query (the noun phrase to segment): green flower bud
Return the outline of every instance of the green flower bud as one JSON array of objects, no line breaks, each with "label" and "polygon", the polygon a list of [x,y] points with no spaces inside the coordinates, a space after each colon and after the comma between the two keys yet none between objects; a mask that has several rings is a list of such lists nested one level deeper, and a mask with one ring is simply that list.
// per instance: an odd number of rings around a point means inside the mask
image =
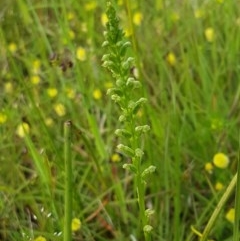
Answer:
[{"label": "green flower bud", "polygon": [[108,41],[104,41],[102,45],[102,47],[106,47],[109,46],[109,42]]},{"label": "green flower bud", "polygon": [[103,54],[102,61],[106,61],[109,60],[110,56],[110,54],[105,54],[104,56]]},{"label": "green flower bud", "polygon": [[147,102],[147,99],[145,98],[140,98],[139,100],[134,103],[135,104],[128,107],[131,108],[134,115],[135,114],[136,114],[142,105]]},{"label": "green flower bud", "polygon": [[138,149],[135,149],[135,156],[141,159],[144,154],[144,153],[140,148],[136,148]]},{"label": "green flower bud", "polygon": [[129,170],[136,174],[137,172],[137,171],[136,167],[132,164],[124,164],[123,167],[124,169]]},{"label": "green flower bud", "polygon": [[122,87],[125,83],[125,82],[123,78],[120,78],[116,80],[116,84],[118,87]]},{"label": "green flower bud", "polygon": [[134,88],[132,89],[139,88],[141,87],[141,85],[140,81],[136,81],[133,77],[131,77],[127,79],[126,85],[129,87]]},{"label": "green flower bud", "polygon": [[145,225],[143,229],[144,233],[150,233],[153,229],[154,228],[150,225]]},{"label": "green flower bud", "polygon": [[121,97],[119,95],[115,94],[114,93],[111,97],[111,98],[114,102],[119,103],[121,101]]},{"label": "green flower bud", "polygon": [[126,119],[126,115],[120,115],[119,120],[121,122],[125,122],[127,118]]},{"label": "green flower bud", "polygon": [[125,56],[126,52],[129,46],[130,48],[131,44],[130,41],[128,41],[126,42],[121,46],[120,50],[120,54],[121,56]]},{"label": "green flower bud", "polygon": [[143,179],[146,175],[152,174],[151,173],[155,172],[156,168],[156,167],[152,165],[150,166],[143,171],[141,175]]},{"label": "green flower bud", "polygon": [[119,150],[120,151],[127,156],[132,157],[134,157],[135,153],[134,154],[134,150],[127,146],[122,144],[119,144],[117,147]]},{"label": "green flower bud", "polygon": [[149,131],[150,130],[150,126],[148,125],[144,125],[142,126],[137,126],[135,129],[135,133],[136,131],[138,135],[142,135],[140,134],[145,133]]},{"label": "green flower bud", "polygon": [[120,137],[129,138],[132,136],[130,132],[125,129],[117,129],[115,132],[116,135]]},{"label": "green flower bud", "polygon": [[145,212],[145,216],[148,218],[154,214],[156,212],[154,210],[150,209],[146,209]]},{"label": "green flower bud", "polygon": [[122,95],[122,91],[120,89],[116,88],[111,88],[109,89],[108,89],[106,94],[109,95],[117,94],[118,95],[121,97]]}]

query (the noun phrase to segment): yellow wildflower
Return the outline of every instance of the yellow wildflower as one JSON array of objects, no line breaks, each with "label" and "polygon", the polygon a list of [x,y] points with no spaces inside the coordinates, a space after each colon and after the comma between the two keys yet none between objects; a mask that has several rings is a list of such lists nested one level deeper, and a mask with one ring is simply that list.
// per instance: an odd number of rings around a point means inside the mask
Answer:
[{"label": "yellow wildflower", "polygon": [[218,191],[221,191],[224,187],[224,186],[221,182],[217,182],[215,185],[215,189]]},{"label": "yellow wildflower", "polygon": [[141,12],[135,12],[133,16],[133,23],[138,26],[140,26],[142,22],[143,18],[143,16]]},{"label": "yellow wildflower", "polygon": [[101,99],[102,97],[102,93],[100,89],[95,89],[93,92],[93,98],[97,100]]},{"label": "yellow wildflower", "polygon": [[202,9],[197,9],[194,11],[194,15],[196,19],[202,18],[204,15],[204,13]]},{"label": "yellow wildflower", "polygon": [[212,174],[214,166],[213,168],[213,166],[211,162],[207,162],[205,165],[205,170],[210,174]]},{"label": "yellow wildflower", "polygon": [[118,0],[117,3],[119,6],[123,5],[123,0]]},{"label": "yellow wildflower", "polygon": [[64,105],[60,103],[58,104],[56,104],[54,105],[54,109],[57,115],[61,117],[65,115],[66,114],[66,110]]},{"label": "yellow wildflower", "polygon": [[87,32],[88,28],[87,30],[87,25],[84,21],[82,24],[81,22],[81,31],[83,32]]},{"label": "yellow wildflower", "polygon": [[205,35],[206,40],[211,43],[212,42],[214,41],[215,37],[215,32],[213,28],[207,28],[204,33]]},{"label": "yellow wildflower", "polygon": [[117,153],[113,154],[111,157],[111,161],[114,162],[120,162],[121,160],[121,156]]},{"label": "yellow wildflower", "polygon": [[86,11],[90,11],[95,9],[97,6],[97,2],[95,1],[90,1],[90,2],[85,4],[84,7]]},{"label": "yellow wildflower", "polygon": [[47,91],[48,96],[52,98],[56,97],[58,93],[58,90],[55,88],[48,88]]},{"label": "yellow wildflower", "polygon": [[48,126],[52,126],[53,124],[53,119],[51,118],[46,118],[45,120],[45,124]]},{"label": "yellow wildflower", "polygon": [[78,231],[81,227],[81,223],[80,219],[76,218],[74,218],[72,219],[71,228],[73,232],[74,232]]},{"label": "yellow wildflower", "polygon": [[176,65],[176,61],[177,62],[175,54],[173,52],[169,52],[167,56],[166,57],[166,61],[172,66]]},{"label": "yellow wildflower", "polygon": [[235,23],[239,28],[240,24],[240,17],[239,17],[235,20]]},{"label": "yellow wildflower", "polygon": [[230,210],[226,213],[225,217],[229,222],[233,223],[234,222],[235,214],[235,210],[236,209],[233,208],[229,209]]},{"label": "yellow wildflower", "polygon": [[223,122],[221,120],[217,119],[212,119],[211,124],[211,129],[214,130],[221,130],[223,127]]},{"label": "yellow wildflower", "polygon": [[104,27],[108,21],[108,18],[106,14],[107,13],[103,13],[101,16],[101,22]]},{"label": "yellow wildflower", "polygon": [[0,124],[4,124],[7,120],[7,115],[2,112],[0,112]]},{"label": "yellow wildflower", "polygon": [[174,22],[178,22],[180,18],[180,17],[179,13],[175,12],[171,14],[171,20]]},{"label": "yellow wildflower", "polygon": [[28,134],[30,130],[29,124],[25,122],[24,122],[19,125],[18,126],[16,132],[16,133],[20,138],[24,138],[26,134]]},{"label": "yellow wildflower", "polygon": [[75,18],[75,14],[72,12],[68,12],[67,15],[67,19],[70,21],[74,19]]},{"label": "yellow wildflower", "polygon": [[76,91],[74,89],[70,88],[66,88],[65,92],[66,92],[67,97],[70,99],[74,99],[76,96]]},{"label": "yellow wildflower", "polygon": [[104,83],[104,87],[107,89],[109,89],[113,87],[113,83],[110,81],[108,81]]},{"label": "yellow wildflower", "polygon": [[4,89],[6,93],[12,93],[13,91],[13,86],[11,82],[6,82],[4,85]]},{"label": "yellow wildflower", "polygon": [[47,241],[45,240],[47,239],[42,236],[38,236],[38,237],[33,240],[36,241]]},{"label": "yellow wildflower", "polygon": [[214,155],[213,160],[214,165],[219,168],[224,169],[228,167],[229,163],[229,158],[223,153],[218,153]]},{"label": "yellow wildflower", "polygon": [[13,54],[17,51],[17,45],[16,44],[12,42],[12,44],[11,42],[8,46],[8,50]]},{"label": "yellow wildflower", "polygon": [[36,59],[38,60],[34,60],[32,64],[33,70],[32,68],[32,73],[36,75],[40,72],[41,63],[40,60]]},{"label": "yellow wildflower", "polygon": [[129,27],[125,27],[127,28],[123,28],[125,29],[123,30],[126,37],[130,37],[132,34],[132,29]]},{"label": "yellow wildflower", "polygon": [[76,55],[77,59],[81,61],[85,61],[86,59],[86,50],[82,47],[78,47],[76,53]]},{"label": "yellow wildflower", "polygon": [[71,40],[75,39],[75,32],[73,30],[69,30],[68,33],[68,35]]},{"label": "yellow wildflower", "polygon": [[30,80],[32,84],[37,85],[39,84],[41,79],[40,79],[39,75],[34,75],[30,77]]}]

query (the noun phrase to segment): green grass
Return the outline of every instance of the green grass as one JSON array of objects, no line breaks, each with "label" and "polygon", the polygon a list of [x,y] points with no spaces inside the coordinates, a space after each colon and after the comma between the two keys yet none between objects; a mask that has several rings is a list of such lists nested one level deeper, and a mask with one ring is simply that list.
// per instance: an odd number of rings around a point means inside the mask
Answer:
[{"label": "green grass", "polygon": [[[72,138],[71,151],[73,169],[72,178],[72,217],[81,219],[81,229],[72,233],[72,240],[114,240],[118,241],[133,240],[143,241],[144,237],[140,220],[134,175],[128,170],[121,168],[130,159],[120,154],[121,162],[111,162],[112,156],[118,152],[117,145],[122,141],[113,133],[122,126],[117,117],[122,113],[106,93],[109,86],[115,84],[111,74],[102,67],[102,57],[107,51],[102,46],[105,28],[101,22],[102,15],[106,10],[106,1],[53,1],[24,0],[16,1],[2,0],[0,4],[0,61],[1,75],[0,89],[0,241],[33,240],[41,236],[49,240],[63,240],[64,224],[65,176],[64,123],[70,119],[72,124],[71,134]],[[202,233],[236,172],[239,158],[239,111],[240,87],[238,78],[240,74],[239,61],[240,37],[240,7],[233,1],[185,1],[161,0],[151,1],[134,0],[115,5],[123,29],[132,22],[133,34],[128,37],[133,46],[127,54],[135,57],[143,89],[136,89],[136,96],[147,98],[148,102],[143,106],[138,116],[138,123],[150,125],[151,129],[140,141],[145,154],[141,169],[156,165],[156,171],[146,179],[145,206],[156,211],[150,220],[152,241],[193,241],[199,239],[190,226]],[[238,219],[230,223],[225,216],[235,204],[235,194],[228,195],[209,234],[208,240],[238,240]],[[223,152],[229,157],[230,163],[224,170],[214,166],[211,175],[205,169],[205,164],[212,161],[215,153]],[[23,122],[29,125],[29,133],[22,137],[16,132]],[[138,26],[128,18],[139,12],[144,16]],[[213,42],[206,41],[205,30],[209,28],[214,30]],[[80,46],[86,51],[86,59],[79,60],[76,53]],[[169,53],[173,53],[177,60],[171,65],[167,60]],[[58,94],[51,98],[48,93],[49,88],[55,88]],[[225,187],[219,191],[214,188],[218,181]],[[41,79],[37,85],[32,83],[34,76]],[[97,89],[101,91],[101,98],[94,98]],[[203,11],[200,18],[194,17],[197,10]],[[93,10],[89,9],[91,3],[97,3]],[[61,108],[57,114],[56,107]]]}]

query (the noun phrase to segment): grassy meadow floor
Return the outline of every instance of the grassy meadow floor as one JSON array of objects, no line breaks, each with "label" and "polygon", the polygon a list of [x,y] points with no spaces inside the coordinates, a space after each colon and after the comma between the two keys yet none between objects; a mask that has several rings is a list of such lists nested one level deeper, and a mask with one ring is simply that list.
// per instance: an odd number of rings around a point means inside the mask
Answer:
[{"label": "grassy meadow floor", "polygon": [[[64,221],[64,152],[63,123],[69,120],[73,123],[72,134],[73,188],[73,217],[75,222],[72,235],[74,241],[112,240],[119,241],[144,241],[139,215],[134,177],[130,171],[121,167],[130,160],[118,152],[117,145],[121,142],[113,132],[122,125],[119,121],[120,110],[105,92],[116,84],[111,75],[102,66],[102,60],[105,50],[102,46],[106,21],[106,0],[58,0],[1,0],[0,5],[0,90],[0,241],[31,240],[39,241],[62,240]],[[142,86],[136,95],[145,97],[149,101],[137,113],[139,124],[148,124],[152,130],[143,136],[141,144],[145,154],[142,163],[142,169],[153,164],[157,170],[148,177],[145,198],[145,205],[155,211],[150,220],[153,241],[194,241],[200,238],[191,230],[191,226],[201,233],[229,183],[236,172],[239,152],[240,96],[240,6],[237,1],[219,0],[194,1],[140,0],[114,1],[121,25],[133,47],[128,54],[136,58],[136,65],[129,74],[141,82]],[[208,239],[222,241],[232,240],[233,231],[234,197],[233,193],[222,209]]]}]

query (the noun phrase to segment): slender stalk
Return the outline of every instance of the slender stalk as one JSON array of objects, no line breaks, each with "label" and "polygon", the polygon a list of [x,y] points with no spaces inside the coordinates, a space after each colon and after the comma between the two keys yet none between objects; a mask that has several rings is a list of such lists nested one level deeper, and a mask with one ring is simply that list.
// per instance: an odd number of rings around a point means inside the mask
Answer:
[{"label": "slender stalk", "polygon": [[65,171],[65,188],[64,192],[65,196],[64,217],[64,241],[71,241],[72,239],[71,223],[72,221],[72,168],[71,147],[71,127],[72,125],[70,121],[66,121],[64,124],[64,151]]},{"label": "slender stalk", "polygon": [[[237,178],[237,174],[235,174],[226,190],[223,195],[216,207],[206,226],[200,239],[200,241],[207,241],[208,236],[217,218],[226,202],[234,189],[236,184]],[[236,241],[235,239],[234,241]]]},{"label": "slender stalk", "polygon": [[[233,241],[239,241],[240,234],[239,233],[239,228],[240,212],[240,170],[239,155],[238,157],[238,164],[237,175],[236,173],[237,177],[236,183],[237,182],[236,186],[235,199],[235,218],[233,232]],[[240,135],[239,138],[240,140]]]}]

